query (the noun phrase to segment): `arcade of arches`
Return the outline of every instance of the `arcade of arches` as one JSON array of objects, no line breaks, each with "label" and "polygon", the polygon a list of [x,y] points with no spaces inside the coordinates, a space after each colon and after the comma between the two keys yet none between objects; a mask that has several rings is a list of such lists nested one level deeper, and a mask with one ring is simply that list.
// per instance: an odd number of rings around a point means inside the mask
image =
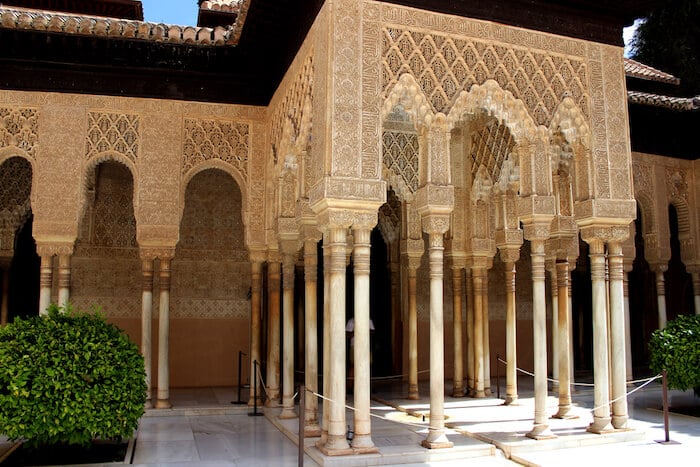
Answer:
[{"label": "arcade of arches", "polygon": [[[282,405],[282,417],[295,417],[295,369],[303,370],[306,386],[336,401],[345,401],[348,352],[353,351],[354,440],[347,442],[345,410],[341,402],[326,402],[321,421],[315,396],[307,396],[306,434],[322,436],[322,449],[329,454],[374,451],[369,413],[370,375],[404,375],[407,398],[418,398],[418,380],[430,380],[430,430],[423,444],[431,448],[450,447],[444,428],[443,395],[483,397],[489,393],[498,353],[507,360],[507,403],[518,401],[515,366],[535,369],[535,411],[531,438],[552,438],[545,404],[548,370],[560,380],[558,417],[566,417],[571,404],[569,378],[580,371],[593,375],[596,409],[590,431],[598,433],[627,427],[625,380],[644,368],[647,335],[677,314],[700,311],[700,258],[697,235],[697,163],[630,152],[622,48],[366,0],[326,1],[269,106],[261,107],[91,95],[0,90],[0,263],[3,273],[2,322],[43,310],[52,301],[88,308],[95,303],[142,347],[155,408],[169,407],[169,387],[234,385],[238,350],[261,362],[270,405]],[[354,317],[353,346],[330,345],[346,338],[346,322]]]}]

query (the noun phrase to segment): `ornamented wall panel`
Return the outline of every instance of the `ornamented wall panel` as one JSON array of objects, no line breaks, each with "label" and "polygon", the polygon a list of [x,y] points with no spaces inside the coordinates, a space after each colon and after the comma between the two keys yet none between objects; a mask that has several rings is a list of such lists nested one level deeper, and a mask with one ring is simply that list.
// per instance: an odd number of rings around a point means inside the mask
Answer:
[{"label": "ornamented wall panel", "polygon": [[115,152],[122,155],[135,162],[139,152],[139,127],[140,119],[138,115],[91,111],[88,114],[88,127],[86,155],[88,159],[106,152]]},{"label": "ornamented wall panel", "polygon": [[207,120],[184,118],[184,129],[183,160],[182,173],[186,173],[191,169],[201,163],[213,159],[217,159],[232,165],[247,179],[248,171],[248,161],[250,157],[250,125],[245,122],[214,120]]},{"label": "ornamented wall panel", "polygon": [[23,150],[31,157],[35,157],[35,148],[38,141],[38,110],[34,108],[24,107],[6,107],[0,106],[0,148],[9,147],[13,146]]}]

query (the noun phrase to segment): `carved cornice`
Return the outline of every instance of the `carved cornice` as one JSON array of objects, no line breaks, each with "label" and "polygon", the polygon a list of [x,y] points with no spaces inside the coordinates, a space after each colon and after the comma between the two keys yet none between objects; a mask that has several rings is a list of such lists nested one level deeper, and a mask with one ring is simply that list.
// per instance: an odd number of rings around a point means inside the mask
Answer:
[{"label": "carved cornice", "polygon": [[438,214],[442,215],[451,213],[454,207],[454,187],[450,185],[446,186],[427,184],[422,187],[416,192],[415,203],[417,212],[423,216],[427,214]]},{"label": "carved cornice", "polygon": [[574,211],[577,224],[581,227],[589,225],[622,224],[627,225],[636,218],[637,205],[634,199],[629,200],[597,199],[576,202]]},{"label": "carved cornice", "polygon": [[311,208],[314,212],[318,213],[326,207],[334,207],[357,208],[372,207],[376,210],[380,206],[386,202],[386,182],[382,180],[367,180],[351,178],[344,178],[330,177],[326,176],[310,189],[309,194],[309,203]]}]

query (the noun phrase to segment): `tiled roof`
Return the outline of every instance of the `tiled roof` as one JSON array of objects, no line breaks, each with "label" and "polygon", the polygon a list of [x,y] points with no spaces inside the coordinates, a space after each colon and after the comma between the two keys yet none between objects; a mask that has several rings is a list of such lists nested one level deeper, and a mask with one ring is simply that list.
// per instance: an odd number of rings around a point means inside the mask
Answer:
[{"label": "tiled roof", "polygon": [[200,5],[200,9],[219,11],[223,12],[232,13],[238,13],[242,2],[242,0],[206,0]]},{"label": "tiled roof", "polygon": [[674,76],[634,60],[628,58],[624,58],[624,66],[625,72],[628,77],[632,77],[642,79],[672,84],[680,85],[680,80]]},{"label": "tiled roof", "polygon": [[687,111],[700,110],[700,96],[688,98],[674,97],[648,93],[633,91],[628,91],[628,103],[649,105],[666,108],[674,110],[685,110]]},{"label": "tiled roof", "polygon": [[41,31],[90,36],[96,36],[151,41],[214,46],[229,45],[237,45],[250,0],[242,0],[238,6],[240,9],[234,25],[214,28],[174,25],[99,17],[93,17],[62,13],[58,13],[20,8],[0,7],[0,28]]}]

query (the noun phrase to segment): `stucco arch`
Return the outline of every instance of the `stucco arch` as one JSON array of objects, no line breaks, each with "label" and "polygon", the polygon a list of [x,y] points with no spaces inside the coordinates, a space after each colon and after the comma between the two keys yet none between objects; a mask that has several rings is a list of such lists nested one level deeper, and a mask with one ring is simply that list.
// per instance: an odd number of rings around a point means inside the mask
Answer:
[{"label": "stucco arch", "polygon": [[91,179],[94,175],[94,170],[101,164],[105,162],[115,162],[127,167],[132,177],[133,187],[132,199],[134,214],[138,225],[139,219],[138,200],[139,186],[136,166],[131,159],[115,151],[109,151],[98,154],[89,159],[83,170],[82,186],[80,192],[82,198],[77,221],[79,226],[86,212],[88,203],[87,192]]},{"label": "stucco arch", "polygon": [[533,143],[537,138],[538,131],[536,123],[521,100],[514,97],[510,91],[503,90],[495,80],[487,80],[481,85],[473,85],[468,92],[463,90],[459,95],[447,116],[448,129],[454,128],[463,118],[464,114],[475,114],[483,111],[497,119],[509,129],[517,144]]},{"label": "stucco arch", "polygon": [[550,141],[555,141],[560,134],[568,144],[573,156],[573,191],[575,201],[581,201],[589,199],[593,196],[593,175],[591,157],[591,134],[587,119],[577,104],[569,97],[565,97],[556,109],[549,126]]},{"label": "stucco arch", "polygon": [[681,257],[684,262],[695,259],[695,252],[692,247],[695,240],[691,226],[690,211],[687,201],[681,197],[673,197],[669,204],[675,208],[677,217],[677,224],[681,250]]},{"label": "stucco arch", "polygon": [[655,209],[653,200],[645,193],[637,193],[636,199],[641,215],[641,234],[644,235],[655,233],[658,231],[656,223]]},{"label": "stucco arch", "polygon": [[245,177],[232,165],[218,159],[213,159],[201,163],[192,168],[183,177],[180,185],[178,226],[182,221],[182,216],[184,212],[185,202],[185,195],[187,187],[194,176],[201,172],[211,169],[218,169],[230,175],[238,187],[241,193],[241,216],[243,225],[244,241],[246,246],[248,246],[248,212],[247,185],[245,181]]},{"label": "stucco arch", "polygon": [[36,172],[36,161],[25,151],[15,146],[9,146],[0,148],[0,165],[12,157],[19,157],[25,159],[30,165],[32,174],[30,194],[30,205],[35,205],[36,199],[35,200],[36,192],[36,177],[34,176]]},{"label": "stucco arch", "polygon": [[417,130],[423,127],[430,127],[435,117],[430,104],[427,98],[413,76],[409,74],[403,74],[388,94],[381,109],[380,121],[383,122],[392,112],[397,105],[401,105],[406,112],[411,116]]}]

